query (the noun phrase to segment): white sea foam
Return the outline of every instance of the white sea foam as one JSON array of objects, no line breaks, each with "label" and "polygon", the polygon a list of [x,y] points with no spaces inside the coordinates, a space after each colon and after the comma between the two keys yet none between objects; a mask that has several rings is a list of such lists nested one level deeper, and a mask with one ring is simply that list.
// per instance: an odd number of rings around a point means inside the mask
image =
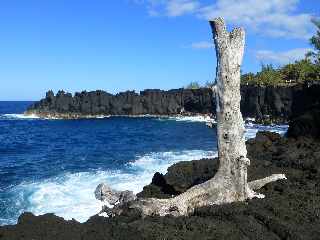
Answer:
[{"label": "white sea foam", "polygon": [[254,138],[255,137],[257,132],[260,131],[264,131],[275,132],[280,134],[283,135],[287,132],[288,126],[289,125],[264,125],[248,123],[249,124],[245,124],[246,131],[245,136],[246,139]]},{"label": "white sea foam", "polygon": [[166,119],[178,121],[193,122],[206,122],[206,123],[210,122],[214,123],[216,121],[208,116],[199,115],[197,116],[181,116],[173,117],[169,117]]},{"label": "white sea foam", "polygon": [[256,119],[254,118],[248,118],[250,117],[244,119],[246,120],[244,121],[252,123],[256,121]]},{"label": "white sea foam", "polygon": [[37,215],[48,213],[53,213],[66,219],[75,219],[81,222],[85,221],[91,216],[98,213],[101,209],[102,203],[94,198],[94,191],[98,183],[105,182],[117,190],[131,190],[136,193],[141,191],[144,185],[150,184],[153,175],[156,171],[165,173],[168,166],[179,161],[185,161],[196,160],[202,158],[207,158],[216,156],[216,152],[210,151],[191,150],[193,151],[170,152],[152,153],[139,157],[134,161],[129,163],[126,170],[118,171],[107,171],[85,172],[70,174],[70,173],[43,181],[28,183],[22,183],[13,189],[17,206],[23,202],[27,202],[25,211],[30,211]]},{"label": "white sea foam", "polygon": [[20,119],[24,120],[33,119],[39,119],[39,117],[37,115],[33,114],[29,115],[21,114],[2,114],[1,113],[0,118],[11,120]]},{"label": "white sea foam", "polygon": [[[50,120],[59,120],[64,118],[60,118],[53,116],[44,117],[40,117],[35,114],[27,114],[29,115],[21,114],[0,114],[0,119],[5,120],[35,120],[39,119]],[[101,119],[110,118],[110,116],[108,115],[88,115],[83,117],[83,118],[92,119]]]},{"label": "white sea foam", "polygon": [[99,119],[110,118],[110,115],[100,115],[93,117]]}]

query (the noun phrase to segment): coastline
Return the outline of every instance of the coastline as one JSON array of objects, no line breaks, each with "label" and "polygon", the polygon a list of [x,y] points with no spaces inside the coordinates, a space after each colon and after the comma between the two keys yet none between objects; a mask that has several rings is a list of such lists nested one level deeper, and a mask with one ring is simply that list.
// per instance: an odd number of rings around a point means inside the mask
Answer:
[{"label": "coastline", "polygon": [[[35,102],[27,108],[25,115],[33,114],[45,119],[81,119],[106,118],[111,116],[128,117],[176,117],[193,115],[215,115],[216,101],[211,89],[205,88],[197,89],[172,89],[167,91],[156,89],[150,89],[139,92],[129,91],[113,94],[100,90],[87,92],[87,91],[72,94],[64,91],[58,91],[55,95],[52,90],[47,92],[45,97]],[[240,105],[242,114],[244,118],[256,118],[256,123],[267,124],[288,123],[290,119],[303,113],[305,109],[312,107],[314,103],[318,101],[318,93],[320,89],[320,85],[315,84],[310,86],[300,85],[281,87],[266,87],[251,85],[241,85],[241,101]]]},{"label": "coastline", "polygon": [[[149,118],[170,119],[184,121],[204,122],[209,128],[214,128],[216,123],[215,115],[211,114],[191,113],[173,114],[135,114],[137,115],[129,114],[102,115],[100,114],[96,115],[76,113],[39,113],[32,111],[27,111],[23,113],[24,116],[32,118],[37,118],[47,120],[74,120],[97,119],[104,119],[121,117],[126,118]],[[245,123],[250,124],[259,124],[267,126],[280,125],[286,125],[290,122],[288,120],[280,118],[273,119],[268,116],[263,119],[257,119],[250,117],[244,118]]]},{"label": "coastline", "polygon": [[166,119],[175,118],[197,118],[202,119],[199,121],[208,122],[215,122],[214,117],[213,119],[212,114],[191,113],[175,114],[169,114],[171,115],[165,114],[121,114],[109,115],[97,114],[97,115],[77,113],[59,113],[53,112],[43,113],[39,113],[32,111],[27,111],[23,113],[23,115],[28,117],[32,117],[49,120],[69,120],[92,119],[101,119],[113,117],[139,118],[162,118]]},{"label": "coastline", "polygon": [[[317,154],[320,150],[320,141],[312,138],[304,137],[294,138],[282,137],[277,133],[261,132],[253,139],[247,141],[248,155],[252,161],[248,174],[249,179],[255,179],[267,176],[271,173],[285,172],[288,177],[288,181],[281,181],[268,184],[260,192],[266,195],[266,199],[254,199],[244,202],[202,208],[198,209],[190,216],[177,218],[171,216],[161,217],[157,216],[142,218],[138,212],[129,210],[120,216],[110,218],[94,215],[86,223],[80,223],[74,220],[67,221],[52,214],[47,214],[40,216],[35,216],[31,213],[23,213],[19,218],[17,225],[0,227],[0,239],[23,239],[38,239],[38,236],[45,236],[46,240],[55,239],[68,239],[71,235],[73,239],[102,239],[102,237],[110,239],[157,239],[161,238],[174,239],[205,239],[209,236],[214,239],[316,239],[320,232],[320,213],[319,177],[320,167]],[[168,172],[164,175],[156,173],[149,185],[145,186],[142,192],[138,194],[140,198],[148,197],[167,198],[182,192],[196,184],[203,182],[212,177],[217,169],[217,159],[202,159],[197,161],[179,162],[169,167]],[[310,157],[302,160],[298,157],[302,155]]]},{"label": "coastline", "polygon": [[[100,90],[87,92],[85,91],[72,94],[64,91],[58,91],[55,95],[52,90],[47,92],[45,97],[28,107],[26,114],[35,114],[43,118],[60,119],[66,119],[95,118],[113,116],[120,116],[135,117],[146,116],[153,117],[178,116],[188,114],[210,114],[215,115],[216,101],[211,89],[205,88],[197,89],[172,89],[167,91],[156,89],[150,89],[138,92],[130,91],[113,94]],[[252,85],[241,85],[241,101],[240,105],[242,114],[246,118],[255,118],[257,123],[269,124],[270,123],[285,123],[289,121],[292,116],[300,114],[318,99],[318,93],[320,85],[310,85],[312,86],[299,85],[287,87],[264,87]]]}]

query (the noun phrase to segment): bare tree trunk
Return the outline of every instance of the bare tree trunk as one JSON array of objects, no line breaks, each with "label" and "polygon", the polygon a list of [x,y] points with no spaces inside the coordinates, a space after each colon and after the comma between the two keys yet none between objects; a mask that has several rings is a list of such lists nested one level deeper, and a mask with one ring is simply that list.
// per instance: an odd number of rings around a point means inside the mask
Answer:
[{"label": "bare tree trunk", "polygon": [[[206,182],[195,186],[183,193],[171,199],[142,199],[134,201],[128,203],[129,207],[140,209],[144,215],[158,215],[162,216],[170,214],[176,216],[187,215],[196,208],[203,206],[228,203],[239,201],[243,201],[249,198],[265,196],[257,194],[248,187],[250,186],[256,190],[262,187],[269,182],[286,178],[281,174],[277,174],[261,180],[257,180],[248,184],[247,179],[247,168],[250,164],[247,154],[244,135],[245,132],[244,123],[240,109],[240,68],[243,57],[245,41],[245,31],[241,28],[236,28],[230,33],[227,32],[225,24],[221,17],[209,22],[213,31],[217,60],[216,84],[213,88],[216,98],[218,151],[219,159],[219,167],[218,171],[214,177]],[[113,209],[112,214],[120,214],[124,206],[118,205]]]},{"label": "bare tree trunk", "polygon": [[236,28],[230,33],[227,32],[223,19],[219,18],[210,22],[213,33],[216,52],[217,64],[215,92],[216,98],[217,129],[218,147],[218,151],[220,163],[219,169],[217,175],[221,176],[228,184],[228,188],[234,190],[237,196],[235,200],[242,200],[246,199],[248,195],[247,176],[247,166],[251,163],[246,157],[247,153],[244,135],[245,132],[244,123],[240,109],[240,102],[241,98],[240,91],[240,68],[243,58],[245,42],[245,31],[241,28]]}]

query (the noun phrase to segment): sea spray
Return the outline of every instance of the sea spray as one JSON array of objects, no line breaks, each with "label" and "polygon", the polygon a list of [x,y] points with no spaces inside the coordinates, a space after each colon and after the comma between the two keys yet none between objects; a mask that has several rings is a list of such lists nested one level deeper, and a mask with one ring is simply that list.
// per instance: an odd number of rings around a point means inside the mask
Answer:
[{"label": "sea spray", "polygon": [[69,173],[43,181],[28,183],[22,183],[12,189],[12,194],[15,195],[15,203],[12,207],[21,205],[17,203],[24,203],[25,211],[29,211],[37,215],[48,213],[52,213],[69,220],[73,218],[78,221],[83,222],[100,211],[102,207],[102,203],[94,198],[94,191],[97,185],[102,182],[106,182],[115,189],[120,190],[130,189],[136,193],[141,191],[144,186],[151,182],[152,177],[155,172],[165,173],[167,168],[174,163],[181,161],[188,161],[203,158],[211,158],[216,156],[215,151],[207,151],[195,150],[193,151],[169,152],[151,153],[140,157],[128,164],[126,169],[117,171],[106,171],[84,172],[71,174]]}]

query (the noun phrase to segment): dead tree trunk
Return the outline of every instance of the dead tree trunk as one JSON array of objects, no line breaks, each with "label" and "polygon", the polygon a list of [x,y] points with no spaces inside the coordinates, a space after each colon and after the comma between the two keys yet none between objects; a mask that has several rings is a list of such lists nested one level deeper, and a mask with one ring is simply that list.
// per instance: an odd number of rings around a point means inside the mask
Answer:
[{"label": "dead tree trunk", "polygon": [[246,158],[247,153],[244,134],[245,132],[244,123],[240,109],[240,102],[241,98],[240,91],[240,68],[243,58],[245,42],[245,31],[241,28],[236,28],[230,33],[227,32],[223,19],[219,18],[210,22],[213,33],[216,52],[217,63],[215,92],[216,100],[217,131],[218,147],[218,153],[220,164],[217,175],[223,178],[229,189],[233,191],[235,195],[232,201],[241,201],[248,198],[247,167],[251,162]]},{"label": "dead tree trunk", "polygon": [[[249,183],[247,181],[247,168],[250,164],[247,154],[244,135],[244,123],[240,109],[240,68],[243,57],[245,41],[245,31],[241,28],[236,28],[230,33],[227,32],[225,24],[221,17],[209,22],[213,31],[217,60],[216,84],[213,88],[216,98],[218,152],[220,165],[218,171],[214,177],[206,182],[195,186],[183,193],[171,199],[141,199],[128,203],[129,207],[140,209],[144,215],[158,215],[162,216],[170,214],[176,216],[186,215],[194,211],[197,207],[243,201],[249,198],[265,196],[257,194],[253,191],[260,188],[269,182],[286,178],[281,174],[277,174],[267,178]],[[113,211],[113,214],[120,214],[122,210],[122,206],[116,206]]]}]

